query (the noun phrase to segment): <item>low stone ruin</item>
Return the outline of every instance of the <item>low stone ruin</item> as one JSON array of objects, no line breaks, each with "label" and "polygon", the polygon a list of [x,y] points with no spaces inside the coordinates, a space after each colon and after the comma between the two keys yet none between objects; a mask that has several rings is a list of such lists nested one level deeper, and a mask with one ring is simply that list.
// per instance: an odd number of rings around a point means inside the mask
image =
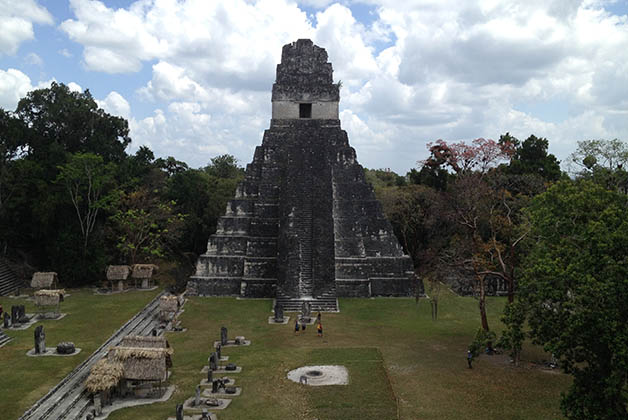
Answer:
[{"label": "low stone ruin", "polygon": [[18,326],[18,324],[25,324],[31,321],[31,317],[27,316],[24,305],[13,305],[11,308],[11,322],[13,327]]},{"label": "low stone ruin", "polygon": [[72,342],[61,342],[57,345],[56,350],[58,354],[73,354],[76,350],[75,344]]}]

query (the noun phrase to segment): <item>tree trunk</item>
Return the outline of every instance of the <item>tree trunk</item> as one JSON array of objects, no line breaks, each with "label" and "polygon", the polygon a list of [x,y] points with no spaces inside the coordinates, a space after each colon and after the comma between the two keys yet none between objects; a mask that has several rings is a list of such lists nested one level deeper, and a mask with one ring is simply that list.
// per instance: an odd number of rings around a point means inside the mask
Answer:
[{"label": "tree trunk", "polygon": [[437,300],[433,299],[430,299],[432,316],[432,320],[435,321],[437,320],[437,316],[438,304]]},{"label": "tree trunk", "polygon": [[480,289],[479,292],[479,305],[481,318],[482,328],[488,332],[489,328],[486,311],[486,306],[485,283],[485,275],[479,275],[478,280]]},{"label": "tree trunk", "polygon": [[508,278],[508,304],[513,303],[514,299],[514,267],[515,263],[514,254],[514,246],[510,245],[510,268]]}]

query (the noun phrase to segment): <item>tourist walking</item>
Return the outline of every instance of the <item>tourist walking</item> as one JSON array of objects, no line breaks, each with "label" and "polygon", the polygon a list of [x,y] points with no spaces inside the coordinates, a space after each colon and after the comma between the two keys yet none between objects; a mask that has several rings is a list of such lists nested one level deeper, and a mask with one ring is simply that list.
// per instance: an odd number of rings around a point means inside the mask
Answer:
[{"label": "tourist walking", "polygon": [[300,328],[298,320],[298,316],[297,319],[295,321],[294,331],[296,335],[299,332]]},{"label": "tourist walking", "polygon": [[467,356],[468,368],[471,369],[472,369],[473,354],[470,349],[469,351],[468,349]]},{"label": "tourist walking", "polygon": [[322,337],[323,333],[323,329],[322,324],[321,322],[318,322],[317,327],[318,336],[321,337]]}]

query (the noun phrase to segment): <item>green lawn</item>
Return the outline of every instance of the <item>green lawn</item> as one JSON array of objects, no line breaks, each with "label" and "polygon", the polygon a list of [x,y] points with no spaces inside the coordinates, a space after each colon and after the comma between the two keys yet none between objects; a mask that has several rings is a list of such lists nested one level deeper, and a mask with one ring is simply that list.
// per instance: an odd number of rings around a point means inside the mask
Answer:
[{"label": "green lawn", "polygon": [[[252,346],[222,350],[244,370],[233,376],[243,391],[226,410],[217,412],[221,420],[238,419],[483,419],[560,419],[559,398],[571,381],[567,376],[532,368],[525,362],[521,368],[513,368],[503,356],[481,356],[470,371],[466,366],[466,349],[480,324],[476,300],[445,294],[441,298],[439,321],[432,322],[429,304],[423,299],[417,307],[413,299],[341,299],[339,314],[323,314],[325,337],[320,339],[312,326],[298,335],[294,335],[292,321],[287,325],[269,325],[266,320],[271,313],[271,300],[237,300],[233,298],[190,298],[180,318],[187,333],[168,333],[167,337],[174,350],[171,382],[177,386],[174,396],[168,402],[116,411],[109,419],[163,419],[174,414],[175,405],[194,395],[195,387],[203,376],[199,370],[205,364],[222,325],[229,327],[229,336],[243,335],[252,340]],[[44,363],[79,363],[79,357],[70,362],[49,358],[33,360],[23,354],[32,345],[32,327],[26,334],[28,340],[19,338],[0,351],[0,368],[14,366],[3,379],[0,405],[8,408],[9,418],[14,418],[67,371],[59,372]],[[288,371],[307,364],[343,364],[349,369],[350,381],[348,386],[306,387],[285,378]],[[74,341],[88,351],[99,346],[95,341],[88,350],[82,337],[95,338],[93,310],[75,307],[76,312],[83,311],[92,314],[47,323],[47,328],[55,322],[66,325],[64,331],[75,331]],[[107,297],[76,294],[67,300],[68,307],[74,296],[87,308],[95,308],[98,300],[118,298],[128,300],[115,302],[127,314],[116,313],[119,326],[141,306],[129,294]],[[487,304],[492,328],[499,330],[499,315],[506,300],[492,297]],[[523,353],[524,360],[539,360],[545,356],[537,349]],[[46,339],[50,343],[70,338],[58,336],[51,329]],[[22,395],[30,395],[29,401],[13,401]],[[23,379],[22,370],[30,370],[28,381]],[[114,330],[113,319],[108,319],[109,332]],[[42,375],[46,376],[46,382],[34,381]],[[135,294],[147,301],[151,296]],[[22,382],[23,386],[18,391],[14,385]],[[135,309],[127,307],[132,301]]]}]

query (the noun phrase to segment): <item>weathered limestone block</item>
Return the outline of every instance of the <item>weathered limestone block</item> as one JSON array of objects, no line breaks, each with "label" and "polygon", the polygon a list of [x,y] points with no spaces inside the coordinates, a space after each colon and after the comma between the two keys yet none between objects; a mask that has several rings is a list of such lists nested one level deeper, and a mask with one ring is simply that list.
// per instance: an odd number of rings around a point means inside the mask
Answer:
[{"label": "weathered limestone block", "polygon": [[255,203],[254,208],[254,215],[257,217],[263,218],[278,219],[278,204],[274,203]]},{"label": "weathered limestone block", "polygon": [[212,254],[221,255],[243,255],[246,253],[247,245],[247,236],[224,235],[226,236],[213,235],[209,240],[208,245],[207,252]]},{"label": "weathered limestone block", "polygon": [[247,257],[244,264],[244,277],[251,278],[277,278],[277,263],[276,258],[268,257]]},{"label": "weathered limestone block", "polygon": [[250,200],[243,199],[237,200],[234,199],[228,203],[226,209],[225,216],[252,216],[254,209],[254,202]]},{"label": "weathered limestone block", "polygon": [[247,237],[246,251],[245,249],[247,255],[255,255],[261,257],[276,257],[277,251],[277,242],[276,238],[264,237]]},{"label": "weathered limestone block", "polygon": [[219,221],[217,231],[217,233],[226,234],[245,234],[248,230],[250,221],[250,217],[243,217],[223,216]]},{"label": "weathered limestone block", "polygon": [[249,298],[264,297],[276,296],[276,290],[277,278],[243,278],[241,282],[240,291],[240,296]]},{"label": "weathered limestone block", "polygon": [[277,237],[278,231],[278,219],[264,219],[255,219],[251,221],[249,234],[252,236],[261,237]]}]

